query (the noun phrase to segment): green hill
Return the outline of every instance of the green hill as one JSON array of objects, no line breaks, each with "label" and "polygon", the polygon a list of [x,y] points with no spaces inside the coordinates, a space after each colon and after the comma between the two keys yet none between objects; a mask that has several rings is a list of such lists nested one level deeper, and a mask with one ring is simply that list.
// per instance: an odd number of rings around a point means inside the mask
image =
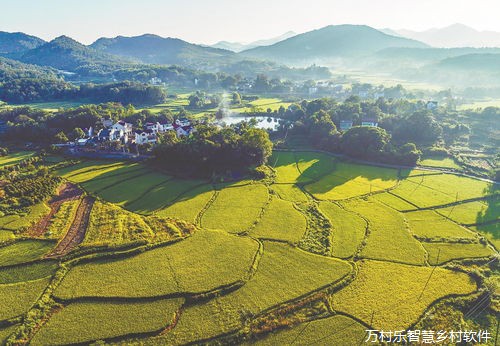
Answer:
[{"label": "green hill", "polygon": [[101,38],[92,44],[91,47],[98,51],[134,59],[143,63],[156,64],[181,64],[186,65],[217,61],[221,59],[230,60],[236,56],[234,53],[227,50],[208,47],[192,44],[182,40],[174,38],[163,38],[159,36],[150,34],[140,35],[142,36],[128,37],[120,36],[113,38]]},{"label": "green hill", "polygon": [[244,51],[240,54],[256,58],[287,62],[310,61],[316,61],[322,59],[329,59],[355,57],[371,54],[386,48],[395,47],[424,48],[428,46],[420,42],[399,37],[391,36],[370,27],[361,25],[339,25],[337,26],[328,26],[321,29],[301,34],[267,47],[260,47]]},{"label": "green hill", "polygon": [[0,54],[4,54],[24,52],[25,51],[36,48],[46,43],[45,41],[37,37],[28,35],[20,32],[12,33],[0,31]]},{"label": "green hill", "polygon": [[86,46],[66,36],[61,36],[39,47],[26,52],[17,59],[23,62],[44,66],[49,66],[61,70],[73,72],[77,72],[82,74],[101,71],[104,72],[122,65],[129,65],[130,61],[101,52]]}]

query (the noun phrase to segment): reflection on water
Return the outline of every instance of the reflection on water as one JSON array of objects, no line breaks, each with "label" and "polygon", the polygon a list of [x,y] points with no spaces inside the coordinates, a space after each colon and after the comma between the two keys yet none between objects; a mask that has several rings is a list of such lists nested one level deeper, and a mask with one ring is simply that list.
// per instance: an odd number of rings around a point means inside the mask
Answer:
[{"label": "reflection on water", "polygon": [[229,116],[219,120],[216,123],[220,125],[230,125],[239,123],[243,121],[247,122],[254,118],[257,122],[256,127],[257,128],[268,130],[276,130],[276,128],[279,124],[279,118],[260,116],[251,117],[243,116]]}]

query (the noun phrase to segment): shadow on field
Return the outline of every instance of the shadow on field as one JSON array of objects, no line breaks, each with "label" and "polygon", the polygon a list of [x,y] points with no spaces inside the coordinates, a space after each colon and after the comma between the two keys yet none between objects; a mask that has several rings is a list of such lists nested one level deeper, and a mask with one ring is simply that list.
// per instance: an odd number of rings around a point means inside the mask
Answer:
[{"label": "shadow on field", "polygon": [[[313,194],[321,194],[330,191],[336,187],[343,185],[357,178],[363,178],[355,183],[357,185],[362,185],[366,187],[368,193],[372,187],[377,190],[385,186],[384,182],[397,181],[398,177],[398,171],[394,169],[372,166],[351,163],[343,161],[336,161],[333,171],[330,173],[323,174],[317,182],[307,185],[307,190]],[[378,184],[371,184],[373,180],[378,180]],[[303,173],[305,174],[309,174],[309,169]],[[311,169],[315,169],[314,165]]]},{"label": "shadow on field", "polygon": [[[483,233],[487,233],[492,235],[495,240],[500,240],[500,196],[497,195],[484,200],[488,208],[478,213],[476,217],[477,230]],[[485,195],[493,195],[498,192],[499,188],[497,184],[493,184],[484,191]]]}]

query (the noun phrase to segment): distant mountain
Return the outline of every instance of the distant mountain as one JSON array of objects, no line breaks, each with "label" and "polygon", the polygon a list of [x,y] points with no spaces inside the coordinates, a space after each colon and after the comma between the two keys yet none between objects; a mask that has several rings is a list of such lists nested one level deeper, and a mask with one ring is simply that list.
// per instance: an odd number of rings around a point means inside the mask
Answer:
[{"label": "distant mountain", "polygon": [[113,38],[100,38],[90,46],[99,51],[123,57],[132,58],[143,63],[154,64],[181,64],[185,65],[211,62],[222,59],[230,59],[235,57],[234,53],[227,50],[219,49],[192,44],[182,40],[174,38],[163,38],[159,36],[150,34],[146,34],[141,36],[131,37],[120,36]]},{"label": "distant mountain", "polygon": [[80,72],[83,70],[98,69],[103,71],[120,65],[130,63],[121,58],[104,53],[84,45],[66,36],[61,36],[45,44],[20,55],[16,56],[16,60],[18,60],[26,63],[52,67],[61,70],[73,72]]},{"label": "distant mountain", "polygon": [[36,48],[46,43],[45,41],[37,37],[28,35],[20,32],[12,33],[0,31],[0,54],[13,53],[17,53],[22,52]]},{"label": "distant mountain", "polygon": [[239,52],[250,49],[262,46],[268,46],[287,39],[297,35],[294,31],[289,31],[284,34],[273,38],[255,41],[247,44],[243,43],[235,42],[221,41],[211,46],[211,47],[216,48],[229,50],[235,52]]},{"label": "distant mountain", "polygon": [[450,48],[455,47],[500,47],[500,32],[488,31],[478,31],[472,28],[462,24],[455,24],[450,26],[438,29],[436,28],[425,31],[419,32],[408,30],[395,30],[401,36],[418,40],[434,47]]},{"label": "distant mountain", "polygon": [[331,59],[341,58],[358,57],[370,54],[386,48],[395,47],[400,47],[423,48],[428,47],[426,44],[416,41],[404,38],[392,36],[367,26],[357,25],[338,25],[336,26],[330,26],[295,36],[267,47],[260,47],[244,51],[240,54],[251,57],[263,59],[269,59],[282,62],[314,62]]},{"label": "distant mountain", "polygon": [[457,70],[468,71],[478,71],[493,72],[500,75],[500,54],[468,54],[465,55],[449,58],[442,60],[437,66],[441,68]]},{"label": "distant mountain", "polygon": [[380,51],[375,54],[373,58],[384,59],[403,62],[406,61],[412,61],[416,63],[421,63],[436,62],[444,59],[457,57],[460,56],[472,54],[500,54],[500,48],[476,48],[466,47],[464,48],[388,48]]}]

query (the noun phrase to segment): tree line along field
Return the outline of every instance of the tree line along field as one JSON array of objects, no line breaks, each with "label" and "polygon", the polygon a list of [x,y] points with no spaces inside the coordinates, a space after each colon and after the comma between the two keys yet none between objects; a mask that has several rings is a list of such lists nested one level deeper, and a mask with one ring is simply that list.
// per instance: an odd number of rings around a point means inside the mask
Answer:
[{"label": "tree line along field", "polygon": [[[443,172],[369,166],[314,152],[302,151],[275,151],[268,163],[275,175],[264,182],[250,179],[216,184],[208,181],[181,179],[156,170],[144,164],[127,162],[81,161],[55,166],[54,173],[81,189],[81,197],[63,202],[55,213],[51,214],[52,202],[39,203],[21,215],[2,215],[0,222],[0,344],[86,344],[98,341],[110,344],[177,345],[204,343],[259,345],[290,344],[357,345],[364,340],[366,329],[404,330],[420,322],[428,310],[441,302],[473,309],[475,299],[498,280],[498,251],[500,247],[498,186],[490,182]],[[83,237],[67,254],[54,255],[74,227],[81,200],[94,197],[83,231]],[[465,323],[486,329],[491,310],[484,309],[481,316],[463,316],[458,306],[455,311]],[[48,214],[50,218],[44,231],[36,236],[30,233]],[[453,319],[440,322],[452,325]]]}]

